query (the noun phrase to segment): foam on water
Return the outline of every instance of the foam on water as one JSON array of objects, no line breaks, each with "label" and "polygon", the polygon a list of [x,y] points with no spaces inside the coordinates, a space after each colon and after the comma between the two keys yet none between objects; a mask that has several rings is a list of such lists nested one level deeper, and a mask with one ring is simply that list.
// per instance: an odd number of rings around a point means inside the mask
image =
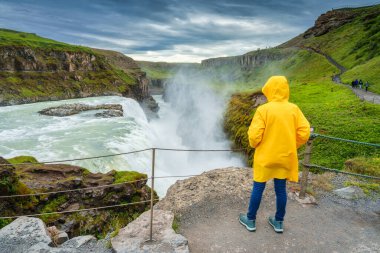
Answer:
[{"label": "foam on water", "polygon": [[[30,155],[35,157],[40,161],[62,160],[127,152],[155,147],[186,149],[227,149],[231,146],[222,129],[222,119],[227,97],[215,95],[200,78],[189,78],[188,73],[179,73],[168,85],[166,96],[169,102],[164,102],[161,96],[154,96],[160,107],[159,118],[149,122],[138,102],[132,99],[114,96],[88,98],[20,105],[5,107],[0,107],[0,155],[8,158],[20,155]],[[230,166],[243,166],[242,158],[227,152],[185,152],[156,150],[156,176],[188,175],[201,173],[211,169]],[[107,172],[111,170],[134,170],[151,175],[151,150],[139,153],[98,159],[70,162],[70,164],[81,166],[86,168],[93,172]],[[66,117],[55,117],[39,115],[38,111],[50,107],[68,103],[83,103],[93,105],[109,103],[122,104],[124,112],[124,117],[107,118],[96,118],[93,111],[86,112]],[[175,182],[178,178],[158,179],[155,185],[159,195],[164,196],[169,186]]]}]

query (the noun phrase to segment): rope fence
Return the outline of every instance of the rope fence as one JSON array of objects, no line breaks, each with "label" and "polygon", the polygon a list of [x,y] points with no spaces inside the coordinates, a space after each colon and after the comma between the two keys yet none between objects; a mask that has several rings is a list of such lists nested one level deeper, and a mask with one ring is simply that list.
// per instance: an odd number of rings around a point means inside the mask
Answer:
[{"label": "rope fence", "polygon": [[[117,207],[121,207],[133,205],[138,204],[142,204],[151,202],[151,200],[145,200],[147,201],[142,201],[136,202],[126,203],[114,205],[104,206],[101,207],[87,208],[75,210],[61,211],[57,212],[53,212],[41,213],[25,215],[11,216],[0,217],[0,219],[12,219],[22,217],[31,217],[47,215],[62,214],[71,213],[88,211],[105,209]],[[154,201],[158,201],[160,199],[154,199]]]},{"label": "rope fence", "polygon": [[[46,195],[82,191],[89,191],[109,187],[114,187],[119,185],[136,183],[143,181],[151,180],[151,197],[149,200],[127,203],[105,206],[64,211],[32,214],[25,215],[9,216],[0,217],[0,219],[12,219],[25,216],[28,217],[70,213],[105,209],[139,204],[150,203],[151,212],[150,223],[150,239],[147,241],[153,241],[152,235],[153,219],[153,207],[154,201],[160,200],[154,198],[154,179],[173,178],[185,178],[203,175],[201,174],[182,175],[160,176],[154,176],[155,170],[155,158],[157,150],[164,151],[195,152],[237,152],[247,150],[245,149],[186,149],[164,148],[148,148],[145,149],[128,152],[96,156],[61,160],[38,162],[24,163],[4,164],[0,164],[0,166],[7,166],[49,164],[57,163],[78,161],[111,157],[139,153],[148,151],[152,151],[152,176],[145,178],[126,182],[111,184],[89,187],[75,189],[45,192],[4,196],[0,196],[0,199],[2,199]],[[380,177],[366,175],[333,169],[310,163],[312,145],[314,138],[322,138],[356,144],[370,146],[377,148],[380,148],[380,144],[371,143],[352,140],[318,134],[312,133],[306,145],[306,151],[301,155],[304,155],[304,159],[301,165],[303,166],[302,177],[300,181],[301,186],[300,195],[300,199],[305,197],[308,179],[309,168],[314,168],[326,171],[371,179],[380,180]],[[218,174],[229,173],[234,171],[225,171],[217,173]]]}]

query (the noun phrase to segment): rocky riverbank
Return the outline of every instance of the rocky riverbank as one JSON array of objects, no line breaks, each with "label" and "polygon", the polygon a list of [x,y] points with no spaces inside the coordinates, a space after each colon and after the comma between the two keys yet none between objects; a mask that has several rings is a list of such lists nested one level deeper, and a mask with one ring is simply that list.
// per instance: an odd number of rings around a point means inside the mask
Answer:
[{"label": "rocky riverbank", "polygon": [[56,116],[61,117],[73,115],[86,111],[99,110],[106,110],[95,114],[96,117],[122,117],[123,115],[123,109],[121,105],[117,104],[107,104],[95,105],[95,106],[84,104],[79,103],[75,103],[73,104],[66,104],[54,107],[49,107],[38,112],[42,115],[51,116]]},{"label": "rocky riverbank", "polygon": [[[33,157],[17,157],[7,160],[0,157],[0,196],[9,195],[18,195],[49,192],[53,191],[58,193],[48,194],[40,194],[28,196],[1,199],[0,208],[0,217],[9,216],[28,215],[38,213],[64,212],[60,214],[47,214],[39,217],[49,226],[55,226],[66,233],[71,237],[86,234],[90,234],[102,237],[124,226],[146,210],[148,203],[123,206],[105,210],[91,210],[80,212],[74,212],[79,209],[92,208],[150,200],[150,188],[146,185],[147,176],[138,172],[128,171],[111,171],[107,174],[97,173],[92,173],[82,167],[62,164],[38,164]],[[0,219],[0,227],[9,224],[13,219]],[[76,191],[77,188],[99,187],[100,188]],[[107,184],[109,187],[100,187]]]}]

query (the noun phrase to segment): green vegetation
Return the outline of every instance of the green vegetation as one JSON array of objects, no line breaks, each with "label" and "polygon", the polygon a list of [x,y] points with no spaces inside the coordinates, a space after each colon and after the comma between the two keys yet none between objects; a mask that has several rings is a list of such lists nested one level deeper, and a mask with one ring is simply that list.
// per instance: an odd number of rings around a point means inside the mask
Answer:
[{"label": "green vegetation", "polygon": [[355,186],[361,188],[366,195],[369,196],[373,193],[377,195],[379,195],[380,193],[380,185],[379,183],[361,182],[352,181],[348,181],[343,184],[347,187],[350,186]]},{"label": "green vegetation", "polygon": [[172,77],[175,73],[175,72],[181,68],[190,67],[195,68],[199,68],[200,64],[190,63],[173,63],[161,62],[157,62],[137,61],[138,65],[141,67],[142,71],[146,72],[148,78],[153,79],[168,79]]},{"label": "green vegetation", "polygon": [[175,215],[172,223],[172,229],[177,233],[179,233],[179,218],[176,216]]},{"label": "green vegetation", "polygon": [[0,29],[0,46],[22,46],[31,48],[35,49],[40,48],[44,50],[54,50],[63,51],[78,52],[78,51],[82,52],[93,53],[93,50],[87,47],[79,46],[72,45],[41,37],[35,34],[22,32],[6,29]]},{"label": "green vegetation", "polygon": [[[53,199],[46,204],[40,211],[42,213],[50,213],[58,211],[58,207],[67,202],[67,197],[64,195],[58,197]],[[58,219],[58,218],[62,216],[59,214],[45,214],[47,215],[42,215],[41,218],[45,223],[50,223]]]},{"label": "green vegetation", "polygon": [[18,157],[14,157],[6,160],[8,161],[8,162],[12,164],[29,163],[38,163],[37,159],[31,156],[16,156]]},{"label": "green vegetation", "polygon": [[[74,98],[92,95],[102,95],[106,94],[125,95],[135,95],[140,98],[139,94],[134,94],[137,90],[132,87],[139,84],[138,77],[141,73],[141,71],[132,59],[114,51],[97,50],[86,47],[72,45],[40,37],[34,34],[15,31],[4,29],[0,29],[0,50],[15,52],[17,64],[9,63],[11,68],[21,68],[10,72],[0,71],[0,89],[2,92],[2,104],[27,103],[41,101]],[[31,54],[34,62],[30,62],[22,52],[25,48],[30,49],[27,54]],[[39,71],[22,71],[25,65],[29,70],[33,65]],[[67,58],[67,54],[75,54],[71,57]]]},{"label": "green vegetation", "polygon": [[[233,86],[238,93],[232,96],[226,112],[224,127],[237,148],[246,148],[247,162],[251,165],[253,152],[248,146],[248,140],[247,131],[255,110],[257,92],[271,75],[284,75],[289,78],[291,89],[290,102],[294,102],[299,106],[318,133],[349,139],[375,143],[379,143],[380,121],[380,106],[360,100],[346,86],[333,83],[330,77],[340,72],[337,68],[329,63],[323,56],[314,52],[298,48],[280,48],[259,50],[263,57],[272,58],[263,64],[252,67],[241,68],[236,64],[213,68],[215,75],[223,80],[222,72],[238,77],[226,82],[229,86]],[[380,64],[379,50],[370,43],[373,37],[365,37],[366,32],[371,30],[371,34],[380,34],[362,23],[365,22],[378,22],[378,16],[372,14],[380,10],[380,5],[374,7],[355,10],[360,12],[353,22],[344,25],[321,36],[305,39],[298,37],[297,45],[313,47],[329,54],[340,63],[350,69],[342,76],[344,82],[350,82],[354,77],[369,81],[374,80],[371,87],[374,92],[380,88]],[[332,168],[343,169],[345,161],[351,159],[351,163],[360,164],[361,160],[370,161],[363,166],[356,165],[354,170],[369,174],[378,173],[380,167],[378,161],[380,150],[371,147],[317,138],[313,143],[312,163]],[[353,48],[358,51],[352,52]]]},{"label": "green vegetation", "polygon": [[138,180],[147,179],[147,176],[148,175],[133,171],[117,171],[115,175],[115,179],[114,183],[120,183],[132,181]]},{"label": "green vegetation", "polygon": [[345,162],[345,170],[351,172],[357,173],[360,174],[364,174],[377,177],[380,177],[380,157],[355,157],[357,158],[350,159]]}]

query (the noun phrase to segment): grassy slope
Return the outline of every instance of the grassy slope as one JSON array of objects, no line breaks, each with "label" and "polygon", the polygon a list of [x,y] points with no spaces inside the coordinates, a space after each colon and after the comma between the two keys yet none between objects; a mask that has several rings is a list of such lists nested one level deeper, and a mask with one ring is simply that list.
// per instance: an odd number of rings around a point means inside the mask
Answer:
[{"label": "grassy slope", "polygon": [[[239,94],[235,95],[231,100],[226,115],[225,127],[237,146],[246,147],[248,142],[246,133],[254,111],[253,106],[254,102],[250,97],[253,91],[258,90],[271,75],[278,74],[287,76],[291,84],[291,96],[290,101],[296,103],[319,133],[345,138],[375,143],[380,143],[380,106],[361,101],[346,87],[331,82],[331,76],[339,71],[324,58],[317,54],[303,50],[300,50],[288,58],[278,61],[274,61],[269,64],[245,71],[246,81],[237,82],[237,90],[244,90]],[[327,140],[317,139],[314,143],[312,162],[318,164],[341,169],[347,159],[358,157],[379,157],[380,153],[379,149]],[[376,77],[380,71],[378,63],[378,56],[355,67],[344,76],[348,78],[351,72],[360,72],[363,77]],[[333,40],[332,36],[341,36],[344,29],[350,30],[356,24],[352,23],[347,27],[338,29],[336,33],[327,34],[329,40]],[[344,54],[344,50],[338,50],[332,56],[340,60],[339,54]],[[340,37],[333,39],[342,45],[347,37]],[[325,50],[330,54],[334,51]],[[252,154],[252,149],[246,153]]]},{"label": "grassy slope", "polygon": [[198,67],[199,65],[200,64],[192,63],[175,63],[159,62],[137,61],[138,65],[141,67],[142,71],[146,72],[147,73],[147,77],[151,79],[168,79],[172,77],[174,77],[173,76],[177,70],[183,67]]},{"label": "grassy slope", "polygon": [[355,19],[351,22],[322,36],[316,37],[312,37],[306,40],[300,41],[301,45],[317,48],[329,55],[339,63],[349,70],[342,76],[343,83],[351,83],[352,79],[360,78],[372,84],[370,90],[380,94],[380,71],[374,71],[379,70],[380,66],[380,5],[372,7],[350,10],[356,13]]},{"label": "grassy slope", "polygon": [[75,52],[76,51],[80,51],[84,52],[93,53],[93,52],[90,48],[86,47],[72,45],[65,43],[41,37],[35,34],[16,31],[5,29],[0,29],[0,46],[23,46],[33,48],[42,48],[45,50],[52,50],[71,51]]}]

